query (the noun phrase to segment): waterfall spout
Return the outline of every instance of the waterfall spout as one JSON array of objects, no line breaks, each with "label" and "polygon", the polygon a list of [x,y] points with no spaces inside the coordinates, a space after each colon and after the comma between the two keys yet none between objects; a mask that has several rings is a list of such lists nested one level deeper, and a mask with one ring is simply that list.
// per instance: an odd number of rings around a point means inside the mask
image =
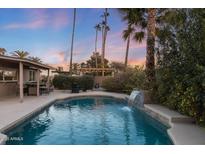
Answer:
[{"label": "waterfall spout", "polygon": [[143,107],[144,105],[144,96],[142,91],[135,90],[134,89],[130,95],[128,102],[137,106],[138,107]]}]

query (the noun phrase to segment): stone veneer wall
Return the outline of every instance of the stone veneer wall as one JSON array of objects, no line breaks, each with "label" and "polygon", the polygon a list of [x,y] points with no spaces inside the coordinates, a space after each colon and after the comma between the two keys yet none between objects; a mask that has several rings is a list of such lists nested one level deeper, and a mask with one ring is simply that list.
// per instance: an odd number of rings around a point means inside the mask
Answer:
[{"label": "stone veneer wall", "polygon": [[15,96],[17,94],[18,88],[17,82],[0,82],[0,99],[1,97],[10,96]]}]

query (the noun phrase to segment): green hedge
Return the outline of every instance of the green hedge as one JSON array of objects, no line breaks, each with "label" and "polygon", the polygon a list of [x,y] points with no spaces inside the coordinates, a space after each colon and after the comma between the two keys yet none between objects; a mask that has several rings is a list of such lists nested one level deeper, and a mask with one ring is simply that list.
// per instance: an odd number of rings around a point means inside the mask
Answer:
[{"label": "green hedge", "polygon": [[81,89],[84,91],[91,89],[94,87],[94,77],[93,76],[85,75],[81,77],[80,78],[79,82],[81,82],[79,84]]},{"label": "green hedge", "polygon": [[65,90],[73,89],[72,88],[72,84],[74,84],[74,83],[78,85],[79,86],[81,90],[85,91],[89,89],[92,89],[94,84],[94,78],[91,76],[86,75],[82,76],[72,76],[60,75],[56,75],[53,80],[53,84],[56,89]]},{"label": "green hedge", "polygon": [[134,68],[129,68],[124,72],[116,74],[115,77],[111,77],[104,80],[102,84],[102,87],[108,91],[115,92],[119,92],[126,93],[130,94],[131,92],[134,88],[141,89],[146,89],[145,82],[146,84],[145,77],[145,73],[142,67],[136,67]]},{"label": "green hedge", "polygon": [[158,54],[156,75],[157,83],[157,92],[158,102],[164,105],[181,113],[195,118],[196,122],[200,124],[205,125],[205,51],[205,19],[204,21],[205,9],[181,9],[175,12],[172,12],[172,16],[168,18],[166,26],[160,28],[158,36],[159,43],[158,44],[159,48],[156,49]]}]

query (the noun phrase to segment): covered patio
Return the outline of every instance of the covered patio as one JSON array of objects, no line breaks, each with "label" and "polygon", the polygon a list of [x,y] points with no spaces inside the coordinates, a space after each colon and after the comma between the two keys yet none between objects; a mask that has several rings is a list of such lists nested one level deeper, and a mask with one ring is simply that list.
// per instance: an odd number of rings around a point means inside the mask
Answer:
[{"label": "covered patio", "polygon": [[[27,92],[27,95],[34,95],[39,96],[40,94],[40,82],[41,78],[40,74],[42,70],[46,71],[46,83],[44,87],[41,88],[45,88],[43,89],[49,88],[49,74],[51,67],[47,65],[27,59],[8,56],[0,55],[0,97],[5,97],[18,96],[21,103],[24,99],[24,96]],[[29,84],[30,86],[31,87],[27,88],[26,88]]]}]

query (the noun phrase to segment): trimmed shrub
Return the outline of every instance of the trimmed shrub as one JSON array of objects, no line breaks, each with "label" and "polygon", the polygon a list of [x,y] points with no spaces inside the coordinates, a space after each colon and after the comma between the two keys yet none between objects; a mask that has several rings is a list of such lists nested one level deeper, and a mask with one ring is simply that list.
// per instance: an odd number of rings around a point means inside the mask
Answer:
[{"label": "trimmed shrub", "polygon": [[71,87],[71,82],[69,82],[68,77],[69,76],[62,75],[55,75],[53,80],[53,84],[56,89],[62,89],[60,90],[70,89]]},{"label": "trimmed shrub", "polygon": [[137,67],[133,68],[130,68],[128,69],[124,72],[116,74],[115,77],[111,77],[104,80],[102,84],[102,87],[106,89],[107,91],[116,92],[120,92],[127,93],[129,94],[134,88],[141,89],[146,89],[145,84],[145,73],[142,67]]},{"label": "trimmed shrub", "polygon": [[81,77],[80,78],[80,86],[83,91],[85,91],[93,88],[94,84],[94,77],[93,76],[85,75]]},{"label": "trimmed shrub", "polygon": [[60,75],[56,75],[53,80],[53,84],[56,89],[65,90],[72,89],[72,85],[75,84],[79,85],[80,88],[84,91],[89,90],[87,89],[91,89],[93,88],[94,80],[92,76],[84,75],[86,76],[72,76]]},{"label": "trimmed shrub", "polygon": [[119,77],[111,77],[109,78],[108,78],[104,80],[103,79],[102,86],[102,87],[106,89],[107,91],[116,92],[122,92],[124,87],[121,83],[120,85],[120,82]]}]

